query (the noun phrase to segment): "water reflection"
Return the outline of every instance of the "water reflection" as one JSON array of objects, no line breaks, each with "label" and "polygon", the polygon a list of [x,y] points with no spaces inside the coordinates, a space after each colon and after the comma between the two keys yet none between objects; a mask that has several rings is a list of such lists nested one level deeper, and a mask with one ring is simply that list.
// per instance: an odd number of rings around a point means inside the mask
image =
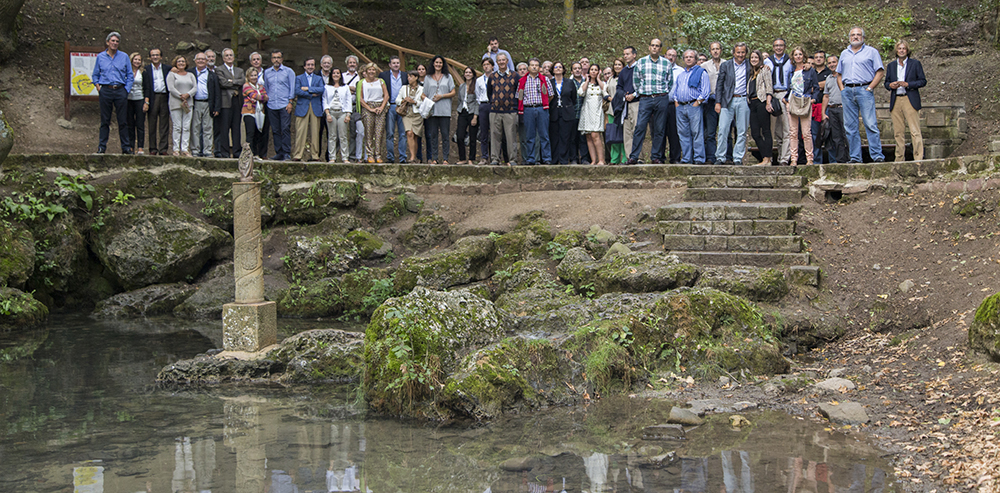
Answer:
[{"label": "water reflection", "polygon": [[[79,321],[69,321],[53,329],[32,357],[0,364],[0,418],[8,425],[0,431],[0,492],[73,491],[92,493],[179,492],[253,493],[334,492],[575,492],[843,492],[894,491],[879,452],[854,436],[827,432],[819,425],[768,411],[748,416],[755,425],[734,431],[724,416],[689,432],[685,442],[638,440],[643,426],[664,422],[672,403],[631,399],[605,399],[585,408],[561,408],[474,426],[445,426],[366,417],[349,389],[339,387],[282,389],[239,388],[174,392],[157,390],[149,385],[165,358],[188,357],[213,346],[214,327],[145,328],[139,324],[112,327]],[[513,458],[526,466],[502,470],[499,465]]]}]

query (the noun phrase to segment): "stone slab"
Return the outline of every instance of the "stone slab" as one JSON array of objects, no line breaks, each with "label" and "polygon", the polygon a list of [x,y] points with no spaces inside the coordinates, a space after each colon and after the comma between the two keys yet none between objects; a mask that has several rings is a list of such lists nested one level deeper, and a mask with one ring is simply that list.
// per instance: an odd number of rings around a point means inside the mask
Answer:
[{"label": "stone slab", "polygon": [[820,282],[820,268],[817,266],[793,266],[789,269],[790,275],[790,282],[794,284],[813,286],[818,287]]},{"label": "stone slab", "polygon": [[841,424],[857,425],[869,422],[870,418],[861,404],[856,402],[847,401],[835,404],[828,402],[820,403],[818,407],[821,414],[831,422]]},{"label": "stone slab", "polygon": [[276,302],[263,302],[246,304],[234,303],[223,304],[223,346],[226,351],[246,351],[251,352],[258,351],[277,342],[276,321]]}]

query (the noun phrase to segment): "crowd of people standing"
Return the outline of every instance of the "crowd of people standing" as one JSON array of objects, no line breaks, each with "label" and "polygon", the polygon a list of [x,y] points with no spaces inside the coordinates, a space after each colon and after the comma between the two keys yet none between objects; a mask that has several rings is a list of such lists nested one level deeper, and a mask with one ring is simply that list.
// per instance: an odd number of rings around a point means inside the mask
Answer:
[{"label": "crowd of people standing", "polygon": [[[838,56],[796,47],[788,51],[784,39],[774,39],[770,54],[736,42],[730,59],[724,59],[722,43],[712,42],[707,53],[663,47],[659,39],[650,40],[646,57],[629,45],[604,68],[585,57],[568,64],[531,58],[518,64],[493,36],[478,67],[465,67],[456,81],[446,60],[440,56],[407,72],[394,55],[383,72],[372,62],[360,67],[358,58],[351,54],[338,69],[330,56],[304,59],[301,74],[285,65],[282,50],[272,50],[267,68],[260,53],[251,53],[247,70],[236,65],[234,50],[224,48],[220,65],[211,49],[189,58],[180,54],[164,64],[162,50],[151,48],[146,66],[140,53],[125,54],[117,50],[122,37],[116,31],[106,36],[107,50],[98,55],[92,78],[100,94],[101,124],[98,154],[106,151],[112,113],[117,116],[122,153],[166,155],[185,156],[236,158],[244,138],[256,156],[266,160],[270,136],[276,160],[387,163],[418,162],[449,164],[452,140],[458,144],[458,163],[483,165],[688,163],[699,164],[749,164],[747,136],[757,144],[761,166],[863,161],[858,119],[865,125],[870,160],[883,161],[873,93],[882,81],[889,94],[898,161],[904,159],[905,127],[910,129],[914,160],[924,157],[919,124],[920,88],[927,83],[921,66],[903,40],[896,45],[896,58],[885,67],[877,50],[864,42],[864,29],[855,26],[849,33],[850,45]],[[651,141],[647,162],[643,149],[648,133]],[[452,115],[458,122],[452,134]]]}]

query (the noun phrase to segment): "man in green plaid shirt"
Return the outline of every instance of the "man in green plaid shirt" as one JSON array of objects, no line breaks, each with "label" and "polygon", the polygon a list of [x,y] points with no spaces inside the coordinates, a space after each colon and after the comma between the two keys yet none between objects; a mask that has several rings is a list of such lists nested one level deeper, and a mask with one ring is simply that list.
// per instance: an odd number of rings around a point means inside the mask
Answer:
[{"label": "man in green plaid shirt", "polygon": [[666,119],[669,105],[669,93],[672,87],[673,80],[671,63],[659,55],[662,45],[661,40],[653,38],[649,46],[649,55],[637,60],[634,71],[634,84],[639,100],[638,117],[632,142],[633,146],[628,164],[638,164],[646,132],[647,125],[652,123],[653,137],[651,156],[651,164],[663,164],[664,160]]}]

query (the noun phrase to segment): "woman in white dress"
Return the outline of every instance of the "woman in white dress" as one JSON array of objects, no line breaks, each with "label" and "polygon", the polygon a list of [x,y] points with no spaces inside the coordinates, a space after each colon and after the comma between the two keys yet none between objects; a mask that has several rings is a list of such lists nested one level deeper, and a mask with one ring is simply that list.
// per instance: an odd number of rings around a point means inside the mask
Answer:
[{"label": "woman in white dress", "polygon": [[578,97],[583,98],[580,115],[578,130],[586,136],[590,158],[590,162],[599,165],[605,165],[603,135],[605,122],[603,104],[608,98],[604,81],[601,80],[601,71],[599,65],[594,62],[590,67],[584,82],[579,86]]}]

